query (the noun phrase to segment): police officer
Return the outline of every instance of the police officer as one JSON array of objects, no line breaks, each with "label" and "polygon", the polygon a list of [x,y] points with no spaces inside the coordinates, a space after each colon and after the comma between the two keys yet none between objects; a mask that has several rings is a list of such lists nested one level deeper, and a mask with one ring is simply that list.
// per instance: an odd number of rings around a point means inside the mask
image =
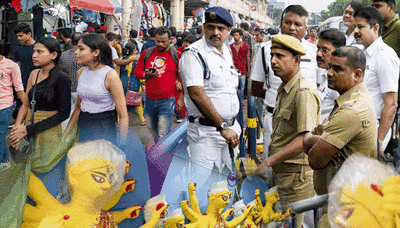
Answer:
[{"label": "police officer", "polygon": [[[268,151],[267,149],[269,144],[272,131],[272,115],[276,101],[277,90],[281,82],[280,78],[273,74],[273,72],[270,66],[270,52],[271,42],[267,42],[257,51],[254,62],[252,66],[251,81],[252,79],[251,87],[252,95],[264,99],[266,113],[264,119],[264,159],[267,158]],[[300,5],[291,5],[286,8],[282,14],[281,31],[282,34],[290,35],[301,41],[306,53],[301,59],[300,68],[304,77],[310,81],[316,89],[317,68],[316,55],[317,47],[304,39],[307,32],[307,23],[308,12]],[[264,82],[266,85],[266,89],[264,89]]]},{"label": "police officer", "polygon": [[[232,171],[232,157],[236,156],[238,152],[237,146],[239,142],[239,136],[241,132],[240,126],[235,119],[240,109],[237,93],[239,75],[235,68],[229,49],[224,43],[233,25],[233,19],[228,10],[222,7],[215,6],[210,8],[205,11],[204,35],[203,38],[189,46],[180,59],[180,66],[181,76],[185,93],[185,100],[188,111],[189,118],[189,122],[187,130],[189,147],[188,152],[190,157],[191,167],[190,173],[192,181],[196,182],[197,186],[200,186],[207,181],[215,164],[220,171],[224,162]],[[234,150],[234,156],[231,157],[229,150],[229,144]]]},{"label": "police officer", "polygon": [[[327,74],[329,88],[337,91],[340,95],[335,101],[335,107],[330,114],[324,121],[323,124],[316,127],[312,133],[307,133],[304,139],[304,148],[308,156],[310,166],[315,170],[314,175],[314,187],[318,195],[327,193],[327,188],[330,182],[345,160],[349,156],[356,152],[362,153],[365,155],[377,158],[377,126],[374,108],[371,97],[363,80],[363,76],[366,66],[366,58],[362,51],[356,47],[346,46],[348,47],[341,47],[332,52],[329,62],[330,68]],[[326,216],[320,221],[326,223]],[[331,226],[325,225],[321,227],[329,227]]]},{"label": "police officer", "polygon": [[[313,85],[305,78],[300,70],[299,64],[302,56],[306,54],[305,50],[299,40],[289,35],[277,35],[272,37],[271,54],[271,67],[275,75],[281,78],[282,83],[278,89],[277,100],[273,115],[272,126],[273,130],[269,147],[269,151],[268,158],[264,160],[256,170],[256,174],[264,174],[268,169],[272,168],[274,175],[274,181],[277,187],[281,200],[283,206],[293,202],[306,199],[314,196],[312,177],[313,172],[308,164],[308,160],[307,155],[303,153],[303,138],[306,133],[312,131],[319,122],[320,114],[320,102],[319,97]],[[304,214],[298,216],[298,220],[297,227],[301,228]]]}]

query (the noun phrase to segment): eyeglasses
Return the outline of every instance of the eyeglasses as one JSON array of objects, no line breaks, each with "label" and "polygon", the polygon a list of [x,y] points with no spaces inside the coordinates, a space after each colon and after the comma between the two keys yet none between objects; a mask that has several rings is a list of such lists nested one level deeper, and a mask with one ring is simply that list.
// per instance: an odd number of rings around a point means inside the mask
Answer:
[{"label": "eyeglasses", "polygon": [[354,17],[354,12],[351,12],[347,10],[345,10],[344,13],[345,16],[346,14],[350,16]]}]

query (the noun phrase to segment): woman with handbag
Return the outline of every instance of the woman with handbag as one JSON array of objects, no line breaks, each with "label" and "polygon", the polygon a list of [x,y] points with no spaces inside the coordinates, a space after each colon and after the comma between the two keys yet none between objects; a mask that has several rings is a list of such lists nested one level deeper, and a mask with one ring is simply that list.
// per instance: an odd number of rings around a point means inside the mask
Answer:
[{"label": "woman with handbag", "polygon": [[98,139],[105,139],[119,146],[125,146],[126,144],[129,120],[122,83],[117,73],[113,68],[112,53],[110,46],[105,38],[97,34],[89,34],[82,37],[78,44],[78,49],[76,52],[77,64],[87,65],[80,69],[77,74],[77,96],[78,94],[77,104],[66,129],[67,133],[71,128],[77,121],[79,130],[79,142]]},{"label": "woman with handbag", "polygon": [[[143,93],[142,84],[138,78],[133,75],[133,71],[138,61],[134,61],[127,65],[117,66],[116,70],[120,76],[120,80],[121,79],[128,108],[128,112],[132,111],[135,109],[141,121],[141,125],[147,125],[144,117],[144,110],[143,106],[142,97]],[[124,60],[130,58],[135,58],[137,51],[137,46],[135,40],[134,42],[128,43],[125,46],[122,50],[122,55],[123,55],[120,59]]]},{"label": "woman with handbag", "polygon": [[[52,154],[60,144],[62,140],[62,133],[61,122],[67,119],[70,113],[71,101],[70,80],[66,74],[61,69],[59,62],[61,52],[60,43],[56,40],[52,38],[43,38],[36,42],[32,58],[34,66],[41,67],[32,71],[29,77],[27,87],[27,96],[24,97],[23,104],[19,111],[16,119],[15,126],[10,135],[11,146],[17,149],[21,141],[26,136],[34,136],[34,152],[30,158],[31,161],[41,163],[45,166],[46,158],[51,150]],[[25,125],[21,124],[25,121]]]}]

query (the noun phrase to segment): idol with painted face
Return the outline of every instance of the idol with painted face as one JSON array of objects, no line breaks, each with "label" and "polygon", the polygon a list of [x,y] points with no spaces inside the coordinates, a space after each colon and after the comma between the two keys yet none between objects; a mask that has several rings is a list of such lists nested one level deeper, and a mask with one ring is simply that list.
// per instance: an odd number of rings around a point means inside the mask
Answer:
[{"label": "idol with painted face", "polygon": [[[125,192],[133,189],[134,180],[130,180],[123,182],[123,178],[126,168],[125,155],[115,146],[109,142],[104,140],[98,140],[80,144],[71,148],[67,155],[66,174],[67,185],[63,194],[64,203],[60,203],[49,193],[41,181],[31,172],[28,194],[36,204],[36,207],[26,203],[24,214],[22,227],[38,227],[41,222],[47,224],[52,221],[64,226],[51,226],[54,227],[64,227],[68,228],[83,227],[99,227],[112,228],[117,227],[117,224],[127,218],[133,218],[139,216],[139,210],[143,208],[138,205],[128,208],[123,211],[109,213],[110,205],[105,205],[115,196],[121,197],[118,190]],[[152,219],[158,222],[160,217],[158,214],[158,219]],[[118,199],[113,201],[118,203]],[[64,220],[61,224],[60,219]]]}]

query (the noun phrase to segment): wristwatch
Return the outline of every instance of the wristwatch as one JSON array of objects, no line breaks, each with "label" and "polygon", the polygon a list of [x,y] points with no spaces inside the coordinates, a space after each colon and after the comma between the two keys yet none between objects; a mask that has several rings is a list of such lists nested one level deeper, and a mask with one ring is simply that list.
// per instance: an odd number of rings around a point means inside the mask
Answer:
[{"label": "wristwatch", "polygon": [[229,126],[228,125],[226,122],[223,122],[220,127],[217,127],[217,131],[227,130]]}]

